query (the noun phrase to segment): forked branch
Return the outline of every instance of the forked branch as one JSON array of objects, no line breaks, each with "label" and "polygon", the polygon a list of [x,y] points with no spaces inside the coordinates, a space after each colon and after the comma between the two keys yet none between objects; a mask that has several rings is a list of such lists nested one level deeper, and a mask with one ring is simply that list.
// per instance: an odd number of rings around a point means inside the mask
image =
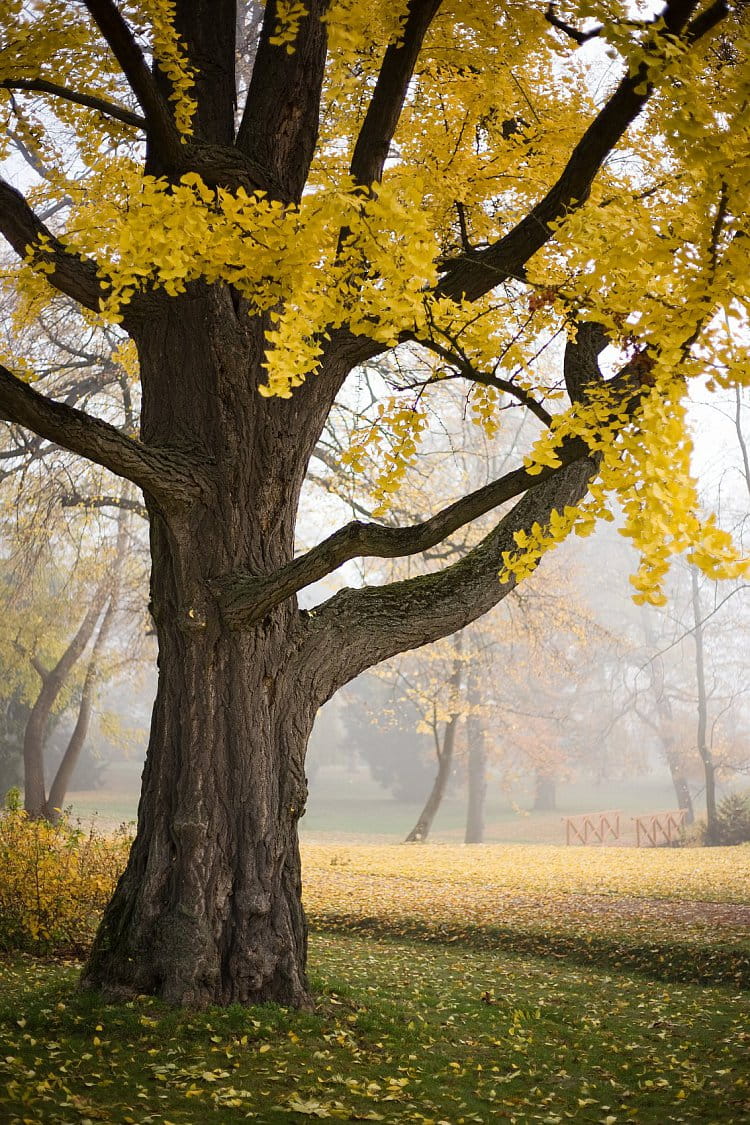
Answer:
[{"label": "forked branch", "polygon": [[[458,299],[475,300],[509,278],[523,279],[527,262],[553,236],[553,225],[567,213],[581,207],[588,198],[593,181],[604,161],[649,100],[654,88],[648,67],[642,63],[635,74],[626,76],[583,134],[556,183],[520,222],[503,237],[487,248],[446,262],[443,276],[436,289],[438,295]],[[660,14],[666,32],[690,45],[714,28],[729,13],[725,0],[719,0],[692,20],[697,4],[694,0],[668,0]]]},{"label": "forked branch", "polygon": [[[410,556],[430,549],[467,524],[526,491],[536,487],[560,469],[546,467],[536,475],[523,468],[517,469],[471,493],[443,509],[427,520],[408,527],[387,527],[379,524],[352,521],[306,553],[269,575],[236,574],[217,581],[215,587],[225,620],[236,628],[247,628],[263,618],[273,607],[302,589],[325,577],[351,559],[368,557],[393,558]],[[584,443],[577,439],[566,443],[558,452],[561,464],[567,465],[586,456],[588,451]]]},{"label": "forked branch", "polygon": [[168,167],[174,167],[179,164],[181,140],[170,106],[161,93],[139,46],[113,0],[84,0],[85,5],[115,57],[145,116],[146,128],[149,138]]}]

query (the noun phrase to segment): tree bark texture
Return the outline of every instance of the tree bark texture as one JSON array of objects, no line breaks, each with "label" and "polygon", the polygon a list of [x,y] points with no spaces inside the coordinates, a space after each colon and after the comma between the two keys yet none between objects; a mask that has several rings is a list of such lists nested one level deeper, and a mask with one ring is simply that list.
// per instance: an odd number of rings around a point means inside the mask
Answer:
[{"label": "tree bark texture", "polygon": [[238,632],[227,626],[210,594],[212,579],[242,563],[261,574],[292,557],[294,524],[300,486],[319,422],[302,400],[266,400],[246,388],[262,380],[261,324],[235,312],[229,291],[216,288],[167,304],[156,328],[137,336],[144,385],[143,440],[189,443],[222,483],[204,502],[150,508],[152,558],[151,607],[159,642],[159,680],[139,811],[137,836],[127,867],[104,918],[84,974],[84,982],[114,994],[154,993],[176,1004],[280,1002],[299,1005],[307,1003],[305,964],[307,933],[302,909],[297,824],[305,806],[304,752],[319,701],[294,658],[302,618],[290,601],[276,608],[253,628]]}]

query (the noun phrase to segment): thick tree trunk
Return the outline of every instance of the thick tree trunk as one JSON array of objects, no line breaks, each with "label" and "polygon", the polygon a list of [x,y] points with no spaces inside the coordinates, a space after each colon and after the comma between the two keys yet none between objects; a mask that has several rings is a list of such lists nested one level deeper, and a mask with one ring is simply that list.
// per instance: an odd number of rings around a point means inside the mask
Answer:
[{"label": "thick tree trunk", "polygon": [[[155,451],[148,469],[152,559],[151,608],[159,644],[159,681],[134,844],[126,870],[107,909],[83,974],[83,983],[114,995],[155,994],[177,1004],[277,1002],[297,1006],[309,1002],[305,975],[306,925],[302,907],[297,822],[305,806],[304,753],[317,708],[360,671],[391,655],[460,629],[499,601],[513,586],[497,582],[503,551],[514,548],[514,531],[581,497],[596,466],[587,459],[562,470],[559,479],[542,482],[467,556],[446,570],[379,589],[345,590],[311,613],[301,613],[291,595],[259,617],[231,615],[235,575],[243,596],[293,559],[296,513],[305,472],[336,394],[353,363],[348,336],[327,351],[320,368],[287,399],[262,397],[265,321],[248,313],[228,286],[196,284],[178,298],[150,297],[149,317],[125,322],[138,347],[141,368],[143,448]],[[448,760],[456,725],[449,725]]]},{"label": "thick tree trunk", "polygon": [[84,983],[115,994],[154,993],[175,1004],[278,1002],[299,1005],[307,1001],[305,966],[307,931],[302,907],[297,822],[305,807],[304,751],[314,715],[303,689],[283,672],[290,651],[284,634],[271,626],[247,637],[213,629],[187,637],[176,624],[160,630],[159,684],[139,812],[137,838],[125,873],[108,908],[84,974]]},{"label": "thick tree trunk", "polygon": [[150,503],[152,559],[151,606],[159,643],[159,679],[139,812],[137,835],[126,870],[106,912],[83,976],[84,984],[118,995],[150,993],[177,1004],[277,1003],[306,1004],[306,925],[302,907],[297,823],[305,808],[304,753],[319,700],[294,661],[301,619],[292,598],[251,628],[235,632],[224,622],[210,591],[216,577],[239,569],[261,574],[292,558],[294,522],[302,476],[318,431],[302,394],[289,401],[263,399],[252,386],[263,379],[258,324],[234,309],[228,290],[216,289],[167,304],[162,323],[138,338],[144,387],[143,438],[164,447],[189,438],[216,470],[220,486],[202,502],[178,503],[166,512]]}]

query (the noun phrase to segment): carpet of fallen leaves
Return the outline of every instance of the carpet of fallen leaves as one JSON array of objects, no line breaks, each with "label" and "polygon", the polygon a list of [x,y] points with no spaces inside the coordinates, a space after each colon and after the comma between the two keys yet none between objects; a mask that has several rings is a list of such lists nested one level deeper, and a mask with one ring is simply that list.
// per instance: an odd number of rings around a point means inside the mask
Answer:
[{"label": "carpet of fallen leaves", "polygon": [[76,990],[77,966],[23,959],[0,965],[0,1120],[5,1125],[204,1125],[233,1125],[248,1118],[264,1125],[299,1123],[313,1119],[442,1125],[560,1125],[571,1120],[579,1125],[718,1125],[750,1120],[750,1005],[747,995],[725,987],[665,986],[647,978],[446,945],[322,933],[313,935],[310,958],[316,1002],[315,1012],[288,1012],[270,1005],[253,1009],[175,1010],[146,997],[116,1005]]},{"label": "carpet of fallen leaves", "polygon": [[502,945],[523,952],[646,969],[666,978],[750,984],[750,847],[705,849],[630,849],[508,845],[463,847],[456,845],[383,845],[379,846],[307,844],[302,848],[306,908],[314,926],[396,934],[414,934]]},{"label": "carpet of fallen leaves", "polygon": [[561,1125],[568,1121],[589,1125],[719,1125],[750,1121],[750,848],[656,851],[515,846],[465,847],[449,845],[377,846],[307,844],[303,849],[307,907],[312,921],[310,960],[315,1011],[289,1012],[271,1005],[253,1009],[175,1010],[145,996],[120,1005],[77,990],[78,965],[15,954],[0,962],[0,1123],[11,1125],[231,1125],[246,1118],[271,1125],[316,1119],[438,1125]]}]

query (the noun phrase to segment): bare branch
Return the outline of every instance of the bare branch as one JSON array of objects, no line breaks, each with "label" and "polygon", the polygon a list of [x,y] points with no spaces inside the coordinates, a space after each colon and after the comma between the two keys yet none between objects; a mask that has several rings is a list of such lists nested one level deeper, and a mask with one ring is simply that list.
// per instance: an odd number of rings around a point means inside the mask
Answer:
[{"label": "bare branch", "polygon": [[0,89],[15,89],[31,92],[45,93],[95,110],[134,128],[144,129],[146,125],[145,119],[121,106],[95,96],[71,90],[58,84],[42,79],[5,78],[0,81]]},{"label": "bare branch", "polygon": [[211,488],[208,479],[188,457],[174,451],[149,447],[124,435],[113,426],[78,409],[45,397],[0,365],[0,417],[30,429],[42,437],[92,461],[133,482],[163,505],[179,502],[190,502]]},{"label": "bare branch", "polygon": [[398,40],[390,44],[386,50],[369,106],[353,151],[350,173],[356,184],[367,187],[381,180],[390,145],[398,123],[410,81],[427,31],[440,6],[441,0],[410,0],[403,32]]},{"label": "bare branch", "polygon": [[86,509],[108,509],[112,508],[131,511],[145,519],[149,518],[145,506],[134,499],[120,496],[105,495],[93,497],[88,497],[77,492],[70,492],[61,498],[61,507],[80,507]]},{"label": "bare branch", "polygon": [[557,16],[555,10],[555,4],[550,2],[545,13],[545,19],[555,28],[563,33],[579,45],[582,45],[592,39],[599,36],[602,32],[603,28],[599,26],[586,32],[582,32],[568,24]]},{"label": "bare branch", "polygon": [[493,388],[514,398],[523,405],[548,428],[552,422],[552,415],[527,392],[511,381],[493,374],[479,371],[464,357],[445,347],[432,339],[420,337],[417,341],[455,367],[461,376],[473,382]]}]

